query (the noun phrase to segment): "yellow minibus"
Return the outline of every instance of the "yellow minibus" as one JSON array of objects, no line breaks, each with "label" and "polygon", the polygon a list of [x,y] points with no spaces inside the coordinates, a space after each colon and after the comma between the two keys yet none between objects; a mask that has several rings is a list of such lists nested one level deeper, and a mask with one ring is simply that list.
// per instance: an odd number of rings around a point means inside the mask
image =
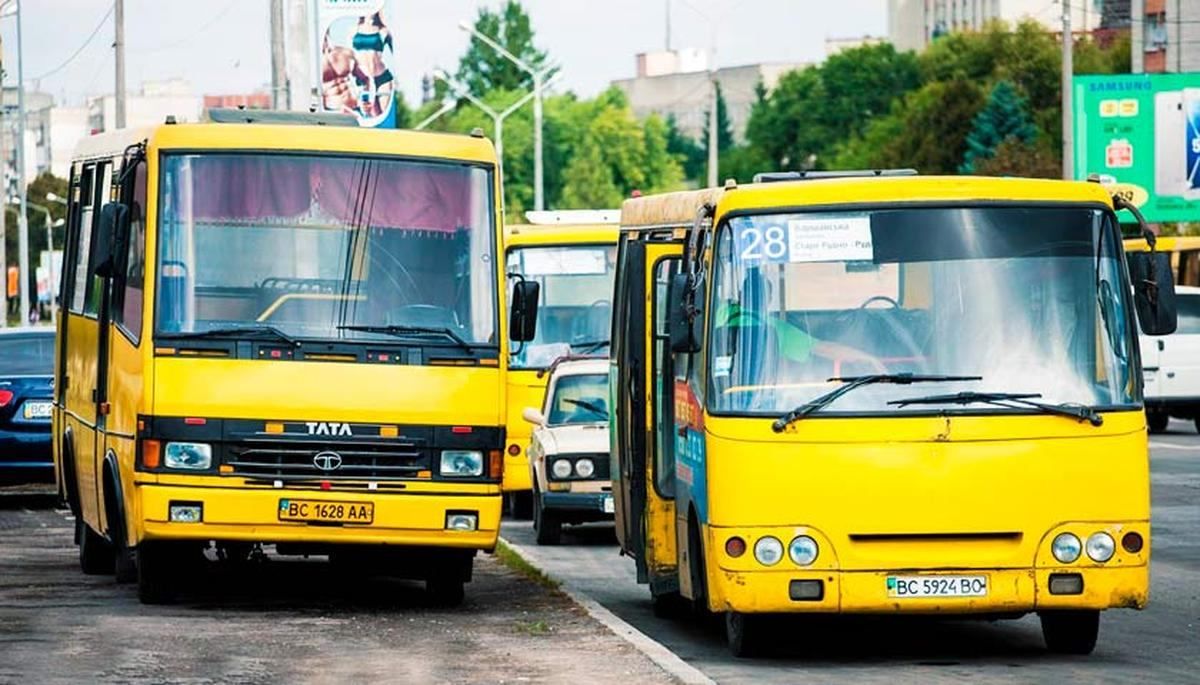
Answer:
[{"label": "yellow minibus", "polygon": [[206,122],[110,132],[83,140],[72,162],[52,432],[60,490],[75,514],[81,567],[86,574],[111,573],[136,584],[142,602],[166,602],[202,578],[193,572],[210,546],[222,557],[244,557],[269,544],[280,554],[326,554],[350,567],[424,580],[433,600],[451,605],[461,601],[476,553],[496,546],[501,509],[508,334],[530,340],[536,285],[515,288],[512,319],[504,322],[497,163],[493,145],[483,137],[362,129],[346,116],[213,111]]},{"label": "yellow minibus", "polygon": [[723,612],[729,648],[738,656],[754,654],[769,636],[765,614],[807,613],[964,615],[990,619],[1038,612],[1049,649],[1082,654],[1093,650],[1102,609],[1143,607],[1148,599],[1150,534],[1148,451],[1135,318],[1151,333],[1174,329],[1173,288],[1165,255],[1148,252],[1125,263],[1112,197],[1098,184],[1023,179],[927,178],[902,171],[766,175],[753,184],[630,199],[622,209],[610,386],[611,432],[618,536],[660,609],[685,599],[702,611]]}]

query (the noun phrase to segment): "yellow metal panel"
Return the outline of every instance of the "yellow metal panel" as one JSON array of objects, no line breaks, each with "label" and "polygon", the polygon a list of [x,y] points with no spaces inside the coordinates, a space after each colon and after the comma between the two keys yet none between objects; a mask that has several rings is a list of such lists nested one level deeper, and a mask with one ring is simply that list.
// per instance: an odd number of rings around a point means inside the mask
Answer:
[{"label": "yellow metal panel", "polygon": [[508,225],[505,229],[505,248],[521,246],[547,246],[581,244],[616,244],[620,230],[615,225],[601,224],[599,225]]},{"label": "yellow metal panel", "polygon": [[532,478],[528,453],[528,449],[533,427],[523,419],[522,414],[526,406],[541,410],[549,377],[545,376],[539,379],[536,370],[513,370],[508,373],[506,424],[506,446],[517,445],[521,451],[515,456],[505,452],[505,468],[503,482],[503,488],[506,493],[532,490]]}]

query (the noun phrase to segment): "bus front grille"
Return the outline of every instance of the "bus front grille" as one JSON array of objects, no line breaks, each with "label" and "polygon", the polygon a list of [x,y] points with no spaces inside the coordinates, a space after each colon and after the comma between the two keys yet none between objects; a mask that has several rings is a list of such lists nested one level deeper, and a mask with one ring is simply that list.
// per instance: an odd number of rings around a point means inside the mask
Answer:
[{"label": "bus front grille", "polygon": [[233,469],[223,469],[223,475],[256,479],[279,480],[299,479],[310,480],[388,480],[416,478],[423,471],[428,472],[431,467],[430,451],[413,445],[375,445],[359,444],[343,446],[324,444],[270,444],[236,445],[228,447],[223,463]]}]

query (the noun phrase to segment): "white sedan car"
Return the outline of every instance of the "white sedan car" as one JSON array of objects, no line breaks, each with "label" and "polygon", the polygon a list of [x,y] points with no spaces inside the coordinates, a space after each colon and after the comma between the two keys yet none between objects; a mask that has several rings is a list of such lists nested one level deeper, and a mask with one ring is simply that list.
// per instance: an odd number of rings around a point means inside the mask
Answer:
[{"label": "white sedan car", "polygon": [[1200,431],[1200,287],[1176,286],[1176,297],[1178,313],[1178,327],[1175,333],[1165,336],[1141,336],[1140,344],[1145,384],[1145,403],[1150,430],[1155,433],[1165,431],[1170,417],[1193,420]]},{"label": "white sedan car", "polygon": [[522,415],[534,428],[528,452],[532,474],[535,530],[538,544],[558,544],[563,524],[611,520],[614,512],[609,468],[608,395],[608,360],[587,359],[561,362],[555,366],[548,385],[542,410],[527,407]]}]

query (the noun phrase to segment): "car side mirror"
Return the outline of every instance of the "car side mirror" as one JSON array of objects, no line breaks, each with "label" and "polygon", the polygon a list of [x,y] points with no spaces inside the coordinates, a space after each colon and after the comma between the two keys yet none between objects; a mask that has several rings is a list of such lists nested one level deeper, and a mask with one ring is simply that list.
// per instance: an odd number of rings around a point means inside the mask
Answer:
[{"label": "car side mirror", "polygon": [[1166,335],[1175,332],[1177,325],[1177,310],[1174,279],[1168,253],[1151,252],[1133,252],[1128,254],[1128,264],[1134,291],[1134,303],[1140,328],[1144,334],[1154,336]]},{"label": "car side mirror", "polygon": [[539,303],[539,296],[540,286],[536,281],[519,280],[514,283],[512,294],[509,329],[510,339],[517,342],[528,342],[533,340],[536,335],[537,314]]},{"label": "car side mirror", "polygon": [[531,407],[526,407],[522,413],[522,418],[527,422],[536,426],[543,427],[545,426],[547,422],[545,416],[540,412],[538,410]]},{"label": "car side mirror", "polygon": [[672,276],[668,286],[668,333],[672,352],[692,354],[699,351],[700,347],[697,331],[698,326],[692,305],[693,297],[693,276],[685,273],[679,273]]},{"label": "car side mirror", "polygon": [[96,242],[94,249],[95,260],[93,270],[95,275],[105,278],[116,276],[118,261],[123,254],[122,246],[129,229],[129,210],[124,204],[117,202],[109,202],[102,206],[97,233],[94,238]]}]

